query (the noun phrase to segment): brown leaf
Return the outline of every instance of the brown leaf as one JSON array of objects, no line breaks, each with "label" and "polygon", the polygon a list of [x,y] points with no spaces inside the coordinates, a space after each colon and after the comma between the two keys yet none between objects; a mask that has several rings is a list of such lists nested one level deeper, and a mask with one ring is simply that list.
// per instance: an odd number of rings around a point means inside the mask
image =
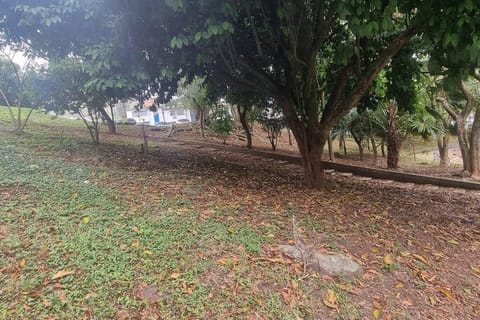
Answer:
[{"label": "brown leaf", "polygon": [[336,309],[337,307],[337,297],[335,291],[331,290],[333,289],[328,289],[324,297],[323,296],[323,301],[326,306],[330,308]]},{"label": "brown leaf", "polygon": [[173,279],[177,279],[181,277],[183,275],[180,273],[172,273],[171,275],[170,273],[170,278]]},{"label": "brown leaf", "polygon": [[71,275],[75,273],[74,271],[67,270],[63,270],[58,272],[50,279],[52,280],[56,280],[62,278],[66,276]]},{"label": "brown leaf", "polygon": [[428,264],[427,260],[422,256],[418,254],[412,254],[412,256],[416,258],[418,260],[424,263],[424,264]]},{"label": "brown leaf", "polygon": [[132,240],[131,246],[134,247],[139,247],[140,243],[138,240],[134,240],[133,242]]},{"label": "brown leaf", "polygon": [[438,290],[447,297],[453,300],[455,300],[455,298],[453,294],[450,289],[443,287],[442,287]]},{"label": "brown leaf", "polygon": [[388,255],[385,255],[383,260],[384,264],[388,265],[392,265],[393,263],[393,259],[391,255],[390,254],[386,254]]}]

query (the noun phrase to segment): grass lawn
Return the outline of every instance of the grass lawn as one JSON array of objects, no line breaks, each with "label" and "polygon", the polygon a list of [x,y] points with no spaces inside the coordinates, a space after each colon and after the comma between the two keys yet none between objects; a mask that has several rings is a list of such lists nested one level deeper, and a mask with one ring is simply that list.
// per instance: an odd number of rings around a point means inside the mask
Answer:
[{"label": "grass lawn", "polygon": [[[92,145],[81,122],[56,119],[36,111],[25,135],[18,136],[8,131],[8,113],[0,106],[0,319],[376,319],[475,319],[480,313],[480,263],[479,259],[480,237],[476,222],[467,224],[451,215],[478,222],[479,195],[453,190],[436,190],[354,181],[339,177],[331,181],[332,190],[324,193],[303,189],[298,176],[300,169],[255,159],[240,159],[236,155],[194,150],[190,147],[152,141],[152,154],[149,158],[138,153],[138,139],[124,137],[137,128],[124,127],[118,137],[104,135],[101,146]],[[304,272],[302,263],[282,256],[276,246],[293,241],[292,219],[298,218],[300,236],[323,251],[345,253],[363,265],[366,271],[361,280],[349,281]]]}]

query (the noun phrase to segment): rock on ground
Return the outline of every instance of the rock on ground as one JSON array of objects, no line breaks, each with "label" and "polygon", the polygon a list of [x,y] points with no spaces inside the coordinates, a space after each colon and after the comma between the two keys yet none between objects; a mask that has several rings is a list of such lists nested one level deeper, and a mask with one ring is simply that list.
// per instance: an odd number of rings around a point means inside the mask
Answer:
[{"label": "rock on ground", "polygon": [[279,250],[286,256],[299,260],[304,260],[308,268],[318,273],[332,276],[341,277],[348,279],[354,279],[362,276],[363,272],[363,267],[343,254],[324,254],[316,252],[304,245],[297,246],[281,245]]}]

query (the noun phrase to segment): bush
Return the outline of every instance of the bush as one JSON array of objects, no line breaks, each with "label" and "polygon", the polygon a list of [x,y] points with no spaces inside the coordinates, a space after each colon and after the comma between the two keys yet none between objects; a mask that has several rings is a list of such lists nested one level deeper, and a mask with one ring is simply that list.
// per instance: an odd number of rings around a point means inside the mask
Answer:
[{"label": "bush", "polygon": [[212,117],[212,122],[209,128],[215,133],[222,139],[224,144],[226,144],[226,138],[231,134],[234,129],[234,120],[226,110],[221,109],[215,112]]}]

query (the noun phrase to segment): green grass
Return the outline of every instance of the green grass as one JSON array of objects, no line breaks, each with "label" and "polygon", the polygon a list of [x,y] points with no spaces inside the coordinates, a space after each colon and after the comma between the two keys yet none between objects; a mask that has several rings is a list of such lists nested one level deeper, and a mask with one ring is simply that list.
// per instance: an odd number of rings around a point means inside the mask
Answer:
[{"label": "green grass", "polygon": [[[262,255],[263,246],[277,230],[271,226],[251,226],[234,218],[239,212],[225,206],[214,207],[215,213],[208,219],[200,219],[200,213],[191,205],[191,200],[181,195],[144,197],[153,201],[142,205],[132,202],[145,182],[145,176],[132,174],[118,168],[108,168],[64,160],[62,152],[96,151],[86,138],[73,136],[68,129],[60,141],[58,128],[72,128],[81,130],[81,124],[35,112],[25,135],[19,136],[4,131],[0,133],[0,303],[0,319],[67,319],[156,318],[175,319],[198,318],[239,319],[254,314],[273,319],[294,319],[311,313],[306,307],[290,306],[284,303],[279,291],[297,277],[289,266],[258,262],[253,266],[249,259]],[[159,299],[156,303],[142,298],[142,290],[151,285],[156,286]],[[0,108],[1,125],[8,123],[4,108]],[[132,185],[131,193],[125,193],[124,185]],[[55,279],[64,270],[71,274]],[[175,180],[171,173],[166,173],[165,177]]]},{"label": "green grass", "polygon": [[[258,254],[263,239],[250,228],[239,223],[198,222],[195,214],[178,216],[173,212],[182,206],[182,202],[167,202],[155,214],[154,218],[142,215],[142,211],[128,212],[121,208],[129,206],[114,198],[118,191],[95,186],[95,179],[107,173],[51,159],[44,159],[36,157],[18,147],[1,144],[0,173],[0,189],[10,195],[0,210],[0,224],[7,227],[6,236],[1,245],[1,268],[10,269],[24,259],[25,265],[17,272],[18,279],[11,279],[12,272],[3,273],[1,277],[1,294],[3,298],[0,307],[4,318],[41,318],[51,313],[66,317],[81,317],[87,307],[100,319],[114,316],[120,306],[139,307],[140,303],[131,297],[136,281],[161,284],[164,291],[168,292],[176,302],[188,306],[186,313],[200,314],[199,302],[206,302],[208,291],[195,279],[213,263],[197,254],[216,246],[243,246],[248,254]],[[174,273],[182,273],[182,281],[195,283],[195,290],[186,298],[177,288],[177,281],[158,281]],[[62,269],[76,272],[58,281],[59,285],[66,295],[61,302],[56,294],[51,277]],[[95,292],[95,299],[88,296]],[[35,298],[40,296],[47,301]]]}]

